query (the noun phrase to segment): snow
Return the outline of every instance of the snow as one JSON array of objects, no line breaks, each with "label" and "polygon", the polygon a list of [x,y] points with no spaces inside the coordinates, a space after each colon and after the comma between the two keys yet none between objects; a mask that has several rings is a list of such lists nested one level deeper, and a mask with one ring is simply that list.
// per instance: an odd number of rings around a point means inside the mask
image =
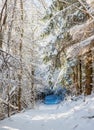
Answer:
[{"label": "snow", "polygon": [[5,120],[0,121],[0,130],[93,130],[94,122],[94,95],[93,95],[91,96],[86,97],[85,102],[84,102],[82,97],[80,98],[76,98],[76,100],[69,100],[65,101],[60,104],[56,105],[45,105],[41,103],[39,106],[38,104],[34,110],[28,110],[12,116],[9,118],[3,119]]},{"label": "snow", "polygon": [[[79,55],[83,55],[84,54],[90,50],[90,45],[94,44],[93,43],[94,37],[94,35],[90,37],[85,40],[80,42],[80,43],[75,44],[67,49],[67,54],[66,52],[67,58],[73,57],[73,58]],[[93,47],[93,46],[92,45],[92,47]]]},{"label": "snow", "polygon": [[90,4],[94,2],[94,0],[86,0],[87,3]]}]

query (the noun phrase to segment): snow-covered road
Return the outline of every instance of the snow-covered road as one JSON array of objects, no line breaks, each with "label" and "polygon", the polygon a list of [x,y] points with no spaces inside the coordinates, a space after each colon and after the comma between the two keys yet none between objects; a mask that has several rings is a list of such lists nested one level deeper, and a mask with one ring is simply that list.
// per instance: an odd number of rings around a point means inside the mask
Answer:
[{"label": "snow-covered road", "polygon": [[34,110],[27,110],[27,111],[23,113],[24,112],[11,116],[13,117],[8,118],[4,120],[0,121],[0,130],[94,130],[94,96],[93,96],[86,98],[86,102],[82,102],[84,101],[81,99],[77,101],[68,101],[58,105],[53,105],[47,106],[42,104],[37,108]]}]

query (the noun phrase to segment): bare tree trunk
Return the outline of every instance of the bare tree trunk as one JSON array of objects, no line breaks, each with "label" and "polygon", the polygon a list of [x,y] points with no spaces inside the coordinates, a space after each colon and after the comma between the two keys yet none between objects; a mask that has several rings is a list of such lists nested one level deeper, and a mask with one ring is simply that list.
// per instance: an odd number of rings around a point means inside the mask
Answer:
[{"label": "bare tree trunk", "polygon": [[0,31],[0,48],[2,48],[2,42],[3,38],[2,31]]},{"label": "bare tree trunk", "polygon": [[79,59],[77,64],[73,69],[73,83],[76,88],[76,94],[78,95],[82,93],[82,73],[81,60]]},{"label": "bare tree trunk", "polygon": [[13,26],[13,21],[15,12],[16,6],[16,4],[17,0],[15,0],[14,3],[14,7],[13,8],[11,21],[9,27],[8,34],[7,47],[8,53],[10,50],[9,51],[10,47],[11,34]]},{"label": "bare tree trunk", "polygon": [[92,78],[92,71],[93,73],[92,66],[92,53],[90,51],[87,55],[86,62],[85,73],[86,71],[86,82],[85,91],[85,95],[90,95],[92,90],[92,81],[93,83]]},{"label": "bare tree trunk", "polygon": [[8,95],[7,93],[8,97],[8,108],[7,106],[8,112],[8,117],[10,117],[10,103],[9,105],[10,100],[9,89],[9,85],[8,87]]},{"label": "bare tree trunk", "polygon": [[[11,21],[8,29],[8,33],[7,44],[7,50],[9,54],[10,52],[10,45],[11,37],[11,33],[13,25],[13,20],[15,11],[16,1],[16,0],[14,2],[14,7],[13,7]],[[6,76],[8,80],[7,88],[7,92],[8,106],[7,104],[8,117],[10,116],[10,94],[9,94],[11,83],[11,78],[10,74],[11,76],[10,72],[10,68],[7,64],[8,71],[7,76]],[[3,22],[1,22],[1,32],[2,30],[2,26],[5,25],[7,16],[7,7],[8,1],[6,0],[3,7],[1,13],[1,17],[0,18],[2,21],[2,17],[3,18]],[[5,13],[4,18],[3,15],[3,13],[5,7]],[[1,38],[1,40],[2,40],[2,39]]]},{"label": "bare tree trunk", "polygon": [[5,1],[0,13],[0,48],[2,48],[3,40],[3,27],[6,23],[7,15],[7,0],[5,0]]},{"label": "bare tree trunk", "polygon": [[19,84],[18,93],[18,111],[21,111],[21,86]]},{"label": "bare tree trunk", "polygon": [[78,67],[78,80],[79,90],[79,94],[82,94],[82,69],[81,64],[81,60],[79,58]]},{"label": "bare tree trunk", "polygon": [[[34,108],[35,104],[35,96],[34,83],[34,79],[32,79],[31,88],[31,98],[32,108]],[[33,77],[34,75],[34,68],[32,68],[31,73]]]},{"label": "bare tree trunk", "polygon": [[[18,109],[20,112],[22,108],[21,107],[21,102],[22,88],[22,46],[23,38],[23,34],[24,30],[23,32],[23,27],[22,25],[21,33],[21,37],[19,49],[20,61],[21,66],[20,64],[19,77],[18,75],[19,79],[19,83],[18,94]],[[20,0],[20,4],[21,14],[21,22],[23,22],[23,2],[24,1]]]},{"label": "bare tree trunk", "polygon": [[[9,1],[5,0],[4,4],[1,10],[1,12],[0,12],[0,30],[2,30],[2,26],[6,23],[6,18],[7,18],[7,12],[6,12],[6,9],[7,9],[7,3]],[[5,15],[3,16],[3,15]],[[5,14],[4,14],[5,13]]]},{"label": "bare tree trunk", "polygon": [[77,96],[79,93],[79,89],[78,76],[78,66],[79,65],[75,66],[74,71],[75,76],[74,79],[74,83],[76,88],[76,92]]}]

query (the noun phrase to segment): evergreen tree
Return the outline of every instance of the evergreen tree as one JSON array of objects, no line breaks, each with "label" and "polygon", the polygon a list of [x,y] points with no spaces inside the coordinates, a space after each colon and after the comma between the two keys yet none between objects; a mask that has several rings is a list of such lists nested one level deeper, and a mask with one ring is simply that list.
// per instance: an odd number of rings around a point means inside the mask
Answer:
[{"label": "evergreen tree", "polygon": [[[62,72],[61,76],[59,75],[61,78],[62,79],[56,82],[62,82],[63,86],[65,85],[68,86],[73,86],[73,80],[71,75],[74,73],[74,69],[73,68],[78,65],[79,61],[77,57],[76,56],[73,57],[75,58],[69,58],[68,60],[67,51],[69,51],[71,50],[67,48],[71,47],[71,49],[73,45],[75,45],[82,40],[86,39],[85,38],[84,36],[84,39],[79,38],[79,37],[74,39],[73,37],[75,33],[74,31],[71,35],[71,30],[73,30],[73,28],[78,27],[76,31],[77,31],[80,25],[82,25],[90,18],[92,19],[93,17],[89,10],[90,10],[90,6],[85,2],[87,1],[75,0],[64,0],[66,1],[58,0],[52,0],[52,2],[49,8],[47,9],[46,14],[43,19],[46,23],[46,25],[43,30],[42,35],[42,37],[47,39],[47,45],[46,45],[44,61],[48,62],[49,63],[50,61],[50,67],[53,68],[53,72],[51,68],[51,72],[50,72],[52,76],[53,77],[57,69],[61,69],[60,73]],[[74,85],[76,88],[77,93],[79,93],[80,90],[78,89],[81,89],[81,82],[80,84],[80,88],[79,85],[78,85],[81,79],[81,75],[82,74],[78,74],[78,68],[75,73],[77,73],[76,80]],[[77,79],[78,75],[80,75],[79,79],[78,77]],[[75,52],[73,54],[75,55]],[[59,78],[58,76],[57,80]],[[80,70],[81,72],[81,69]]]}]

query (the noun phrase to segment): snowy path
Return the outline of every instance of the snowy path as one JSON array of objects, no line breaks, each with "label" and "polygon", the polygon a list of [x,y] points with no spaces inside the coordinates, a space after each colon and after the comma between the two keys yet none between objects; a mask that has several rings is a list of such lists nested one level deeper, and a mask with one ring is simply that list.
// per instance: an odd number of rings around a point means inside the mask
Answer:
[{"label": "snowy path", "polygon": [[94,118],[91,117],[94,116],[94,97],[90,97],[92,98],[87,98],[86,102],[82,102],[84,101],[82,99],[77,101],[69,101],[65,102],[62,106],[61,103],[59,106],[57,105],[50,106],[42,105],[37,109],[33,110],[29,110],[23,113],[17,114],[13,116],[2,121],[0,121],[0,130],[94,130],[93,125],[94,127]]}]

